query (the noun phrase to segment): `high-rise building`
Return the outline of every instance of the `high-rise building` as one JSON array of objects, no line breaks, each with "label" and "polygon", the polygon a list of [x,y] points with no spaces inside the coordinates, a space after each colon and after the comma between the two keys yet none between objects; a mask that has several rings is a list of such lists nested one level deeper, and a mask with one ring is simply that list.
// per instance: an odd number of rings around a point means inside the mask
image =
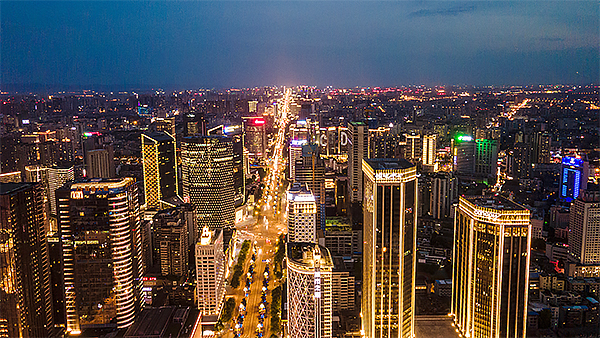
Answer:
[{"label": "high-rise building", "polygon": [[144,181],[144,185],[145,201],[147,209],[159,209],[161,200],[165,200],[174,197],[178,195],[178,190],[176,152],[176,143],[173,136],[164,132],[155,132],[141,135]]},{"label": "high-rise building", "polygon": [[570,255],[579,263],[587,265],[590,264],[600,264],[600,193],[596,190],[594,191],[582,191],[581,195],[573,201],[570,210],[569,231],[568,238]]},{"label": "high-rise building", "polygon": [[531,232],[530,211],[520,205],[500,196],[498,195],[460,197],[455,220],[451,314],[458,330],[464,337],[526,337]]},{"label": "high-rise building", "polygon": [[423,145],[421,135],[415,132],[414,132],[404,134],[406,145],[404,153],[404,158],[412,162],[418,162],[422,160],[423,154]]},{"label": "high-rise building", "polygon": [[302,156],[302,146],[308,142],[305,140],[291,140],[289,148],[289,175],[290,181],[294,182],[295,176],[296,161],[300,160]]},{"label": "high-rise building", "polygon": [[262,117],[243,117],[243,119],[244,147],[247,151],[248,155],[253,162],[265,160],[267,156],[267,151],[266,124],[266,120]]},{"label": "high-rise building", "polygon": [[436,219],[451,217],[452,204],[458,199],[458,183],[456,178],[450,173],[443,173],[439,172],[434,176],[432,182],[431,195],[429,200],[430,204],[429,209],[431,216]]},{"label": "high-rise building", "polygon": [[288,218],[288,233],[289,241],[296,242],[302,242],[315,243],[317,239],[316,232],[316,219],[317,209],[315,197],[306,187],[306,185],[295,184],[288,190],[287,197],[288,204],[287,208]]},{"label": "high-rise building", "polygon": [[422,141],[423,145],[422,150],[423,148],[422,155],[422,164],[428,166],[434,166],[436,158],[436,150],[437,152],[436,144],[437,134],[431,134],[429,135],[423,135],[423,139]]},{"label": "high-rise building", "polygon": [[532,163],[551,163],[550,149],[551,147],[551,135],[547,132],[536,132],[532,137],[532,154],[531,159]]},{"label": "high-rise building", "polygon": [[301,184],[307,186],[314,196],[317,204],[317,225],[320,229],[324,228],[325,218],[325,166],[324,162],[320,157],[318,146],[317,144],[306,144],[302,146],[302,158],[296,161],[295,170],[295,181]]},{"label": "high-rise building", "polygon": [[574,157],[563,157],[562,162],[562,168],[561,172],[559,193],[561,201],[571,202],[579,196],[581,190],[585,190],[587,187],[588,174],[589,163],[582,158]]},{"label": "high-rise building", "polygon": [[66,329],[71,334],[76,334],[86,327],[111,327],[124,328],[131,325],[142,303],[141,292],[141,278],[143,273],[142,256],[141,221],[137,187],[133,178],[120,179],[91,179],[79,182],[68,183],[56,191],[59,215],[59,225],[63,250],[64,281],[66,305]]},{"label": "high-rise building", "polygon": [[225,293],[226,259],[223,249],[223,233],[222,229],[211,230],[204,226],[195,247],[195,251],[197,284],[196,283],[198,306],[202,315],[218,315],[223,305]]},{"label": "high-rise building", "polygon": [[87,172],[86,176],[89,178],[111,178],[115,177],[115,170],[114,157],[113,153],[112,146],[108,146],[104,149],[96,149],[88,150],[86,154],[86,162]]},{"label": "high-rise building", "polygon": [[186,203],[190,203],[195,206],[199,230],[208,225],[211,229],[233,226],[235,221],[234,196],[234,182],[232,172],[233,152],[232,143],[229,138],[221,136],[194,136],[184,138],[182,142],[182,166],[183,198]]},{"label": "high-rise building", "polygon": [[74,167],[72,166],[70,167],[56,167],[48,169],[48,187],[50,206],[50,211],[52,215],[57,215],[57,205],[55,195],[56,190],[61,187],[67,182],[74,180]]},{"label": "high-rise building", "polygon": [[48,256],[48,246],[45,229],[46,217],[43,189],[40,184],[22,183],[0,183],[0,318],[0,337],[44,337],[49,335],[53,325],[52,297]]},{"label": "high-rise building", "polygon": [[531,170],[531,147],[529,144],[521,142],[516,142],[513,147],[509,152],[508,163],[509,167],[507,171],[515,178],[524,178],[529,177]]},{"label": "high-rise building", "polygon": [[475,142],[476,151],[475,154],[475,174],[482,176],[492,177],[496,176],[497,164],[498,145],[496,140],[481,139],[477,139]]},{"label": "high-rise building", "polygon": [[459,174],[464,174],[469,175],[474,173],[475,169],[475,143],[472,137],[467,135],[461,135],[452,139],[453,165],[455,173],[456,172]]},{"label": "high-rise building", "polygon": [[319,338],[332,337],[332,312],[333,308],[332,285],[332,278],[333,262],[328,250],[324,247],[311,243],[302,243],[288,242],[286,248],[288,276],[287,280],[288,330],[290,337],[315,337]]},{"label": "high-rise building", "polygon": [[362,202],[363,185],[362,160],[368,155],[368,126],[363,122],[350,122],[348,125],[348,139],[349,143],[348,156],[348,176],[350,203],[358,203]]},{"label": "high-rise building", "polygon": [[362,334],[366,337],[396,337],[409,338],[414,337],[414,327],[416,247],[417,187],[417,167],[404,159],[363,159],[363,170],[365,181],[364,191],[363,254],[362,316]]},{"label": "high-rise building", "polygon": [[188,252],[189,248],[188,233],[188,225],[185,215],[184,208],[178,208],[177,207],[160,211],[154,215],[153,220],[154,234],[155,238],[153,242],[158,251],[158,255],[160,263],[160,268],[162,276],[186,276],[188,271]]},{"label": "high-rise building", "polygon": [[184,115],[184,136],[206,135],[206,122],[204,118],[204,113],[199,111],[194,110]]}]

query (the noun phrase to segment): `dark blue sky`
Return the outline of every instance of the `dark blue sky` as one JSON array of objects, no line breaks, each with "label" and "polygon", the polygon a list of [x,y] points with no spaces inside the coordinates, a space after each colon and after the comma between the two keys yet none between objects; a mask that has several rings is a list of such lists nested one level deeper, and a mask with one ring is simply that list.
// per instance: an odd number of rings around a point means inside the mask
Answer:
[{"label": "dark blue sky", "polygon": [[300,84],[346,86],[388,86],[414,84],[462,84],[485,85],[567,83],[599,83],[599,3],[595,1],[501,1],[435,2],[423,1],[351,2],[285,1],[93,2],[15,2],[1,1],[1,83],[59,85],[108,85],[123,88],[138,86],[174,88],[219,87],[240,87]]}]

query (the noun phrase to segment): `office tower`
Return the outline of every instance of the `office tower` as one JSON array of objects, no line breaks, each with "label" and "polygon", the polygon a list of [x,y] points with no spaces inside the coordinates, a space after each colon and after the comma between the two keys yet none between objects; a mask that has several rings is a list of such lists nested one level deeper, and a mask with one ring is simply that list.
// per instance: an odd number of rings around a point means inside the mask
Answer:
[{"label": "office tower", "polygon": [[350,203],[362,203],[363,183],[363,177],[361,169],[362,161],[368,155],[368,126],[363,122],[348,122],[348,138],[349,142],[348,157],[348,176]]},{"label": "office tower", "polygon": [[464,337],[526,337],[527,309],[529,281],[530,244],[531,240],[530,211],[523,207],[503,197],[495,195],[460,197],[455,219],[451,313],[457,328]]},{"label": "office tower", "polygon": [[222,229],[211,230],[204,226],[195,247],[195,251],[197,284],[196,283],[198,305],[201,315],[219,315],[224,301],[225,292],[226,258],[223,249],[223,233]]},{"label": "office tower", "polygon": [[304,141],[308,142],[309,138],[309,133],[306,120],[297,120],[296,122],[290,125],[290,139],[293,141]]},{"label": "office tower", "polygon": [[195,205],[198,222],[198,229],[208,226],[212,229],[233,226],[235,221],[234,196],[234,184],[232,172],[233,152],[232,143],[229,138],[220,136],[195,136],[184,138],[182,142],[182,166],[183,198],[186,203]]},{"label": "office tower", "polygon": [[580,190],[584,190],[587,188],[588,172],[589,163],[583,159],[578,157],[563,157],[562,162],[559,193],[561,201],[571,202],[579,196]]},{"label": "office tower", "polygon": [[175,138],[176,132],[176,128],[175,119],[176,118],[173,117],[169,118],[157,118],[154,123],[154,129],[158,132],[165,132],[167,133],[174,138]]},{"label": "office tower", "polygon": [[188,137],[198,135],[206,135],[206,122],[204,118],[204,113],[199,111],[194,110],[184,115],[184,136]]},{"label": "office tower", "polygon": [[289,177],[291,182],[293,182],[295,178],[296,161],[300,160],[302,155],[302,146],[308,142],[305,140],[291,140],[289,148]]},{"label": "office tower", "polygon": [[160,200],[166,200],[178,195],[178,190],[176,152],[176,143],[173,136],[164,132],[155,132],[141,135],[144,181],[144,188],[146,209],[160,209]]},{"label": "office tower", "polygon": [[53,325],[52,297],[51,292],[47,242],[45,229],[46,217],[43,195],[43,189],[39,184],[23,183],[0,183],[0,317],[0,337],[43,337],[48,336]]},{"label": "office tower", "polygon": [[57,167],[48,169],[48,186],[50,206],[50,213],[53,215],[57,215],[57,205],[55,195],[56,190],[61,187],[67,182],[74,180],[74,167],[72,166],[70,167]]},{"label": "office tower", "polygon": [[246,174],[250,171],[247,167],[247,160],[244,151],[244,136],[241,125],[227,126],[223,129],[226,136],[231,139],[233,148],[233,171],[232,171],[234,182],[234,205],[237,207],[245,203],[246,191]]},{"label": "office tower", "polygon": [[421,136],[413,131],[412,133],[408,133],[404,134],[406,145],[404,153],[404,158],[409,161],[414,162],[418,162],[422,160],[422,156],[423,150]]},{"label": "office tower", "polygon": [[287,199],[288,203],[287,207],[288,219],[288,233],[289,241],[296,242],[304,242],[315,243],[317,239],[316,232],[316,221],[317,209],[315,197],[307,188],[306,185],[295,183],[289,190],[287,194]]},{"label": "office tower", "polygon": [[481,139],[477,139],[475,143],[476,147],[475,158],[475,174],[482,176],[493,177],[497,176],[497,162],[498,146],[496,140]]},{"label": "office tower", "polygon": [[157,250],[160,263],[160,268],[162,276],[186,276],[188,269],[188,252],[189,248],[188,235],[188,225],[185,217],[183,208],[171,208],[160,211],[154,215],[153,220],[154,234],[155,238],[153,242]]},{"label": "office tower", "polygon": [[461,135],[456,137],[452,141],[453,163],[454,171],[460,174],[467,174],[465,175],[473,174],[475,170],[475,142],[471,136]]},{"label": "office tower", "polygon": [[428,166],[434,166],[436,158],[436,143],[437,135],[433,134],[429,135],[423,135],[423,139],[422,141],[423,145],[422,150],[422,164]]},{"label": "office tower", "polygon": [[363,241],[362,328],[364,337],[398,337],[409,338],[414,336],[415,277],[416,260],[417,177],[416,166],[403,159],[363,159],[363,170],[365,181],[363,206],[364,210]]},{"label": "office tower", "polygon": [[536,132],[532,137],[532,154],[531,159],[532,163],[551,163],[550,151],[551,145],[551,135],[547,132]]},{"label": "office tower", "polygon": [[111,178],[115,177],[115,172],[114,157],[112,149],[112,146],[107,146],[107,149],[92,149],[87,151],[86,158],[86,162],[87,172],[86,177],[91,178]]},{"label": "office tower", "polygon": [[142,257],[141,222],[137,186],[133,177],[119,179],[93,179],[77,182],[68,183],[56,191],[59,215],[59,225],[63,249],[64,281],[66,305],[66,329],[71,334],[76,334],[86,327],[110,327],[125,328],[132,324],[142,302],[141,295]]},{"label": "office tower", "polygon": [[355,277],[348,271],[336,271],[334,270],[332,274],[332,290],[333,310],[334,312],[347,311],[353,311],[355,308]]},{"label": "office tower", "polygon": [[266,128],[266,120],[261,117],[243,117],[242,121],[244,137],[244,146],[252,163],[259,163],[267,157],[267,143],[265,126]]},{"label": "office tower", "polygon": [[573,201],[570,210],[569,231],[568,238],[570,255],[580,264],[600,264],[600,192],[596,191],[583,191],[579,197]]},{"label": "office tower", "polygon": [[301,159],[296,161],[295,170],[295,181],[301,184],[305,184],[315,197],[317,205],[317,226],[324,229],[325,217],[325,166],[324,162],[320,157],[317,144],[307,144],[302,146],[302,155]]},{"label": "office tower", "polygon": [[430,204],[429,208],[431,216],[435,219],[439,219],[453,216],[451,213],[452,209],[452,205],[458,198],[458,182],[452,173],[440,173],[435,174],[433,178],[431,191]]},{"label": "office tower", "polygon": [[313,243],[300,243],[288,242],[286,247],[288,279],[287,277],[288,331],[289,337],[314,337],[321,338],[332,337],[332,311],[333,307],[332,294],[332,277],[333,263],[329,252],[326,248]]}]

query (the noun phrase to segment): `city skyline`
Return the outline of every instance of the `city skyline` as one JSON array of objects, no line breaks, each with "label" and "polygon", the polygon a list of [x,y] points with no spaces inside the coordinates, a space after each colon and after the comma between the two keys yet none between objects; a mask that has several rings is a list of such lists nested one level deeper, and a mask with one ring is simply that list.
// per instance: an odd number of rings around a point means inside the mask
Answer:
[{"label": "city skyline", "polygon": [[272,85],[313,84],[320,86],[390,86],[415,84],[436,85],[509,85],[554,83],[585,84],[598,82],[598,5],[593,2],[489,2],[477,1],[455,2],[300,2],[110,2],[101,4],[94,2],[2,2],[2,89],[26,91],[87,89],[120,90],[163,88],[167,89],[249,87]]}]

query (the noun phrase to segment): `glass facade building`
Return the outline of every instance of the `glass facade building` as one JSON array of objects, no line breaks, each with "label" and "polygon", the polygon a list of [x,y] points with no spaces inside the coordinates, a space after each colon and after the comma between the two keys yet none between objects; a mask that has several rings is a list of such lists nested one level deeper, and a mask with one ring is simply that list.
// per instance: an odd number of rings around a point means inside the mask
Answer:
[{"label": "glass facade building", "polygon": [[395,337],[410,338],[414,337],[414,325],[416,246],[417,190],[417,175],[416,166],[404,159],[363,159],[364,187],[363,214],[363,253],[362,320],[362,333],[364,337]]},{"label": "glass facade building", "polygon": [[158,209],[160,206],[160,200],[166,199],[179,195],[177,178],[176,155],[176,143],[174,137],[165,132],[156,132],[141,135],[144,180],[145,200],[147,209]]}]

